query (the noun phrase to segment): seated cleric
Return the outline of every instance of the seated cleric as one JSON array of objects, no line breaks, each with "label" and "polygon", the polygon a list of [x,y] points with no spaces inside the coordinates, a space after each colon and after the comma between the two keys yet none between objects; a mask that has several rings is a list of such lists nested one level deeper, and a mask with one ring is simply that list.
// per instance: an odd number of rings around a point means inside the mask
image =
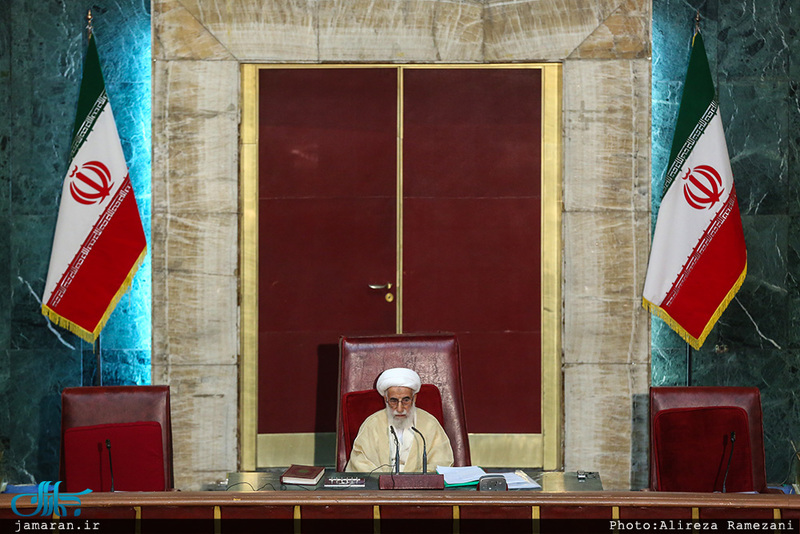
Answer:
[{"label": "seated cleric", "polygon": [[[417,394],[421,386],[421,379],[415,371],[405,368],[393,368],[383,372],[377,380],[376,389],[383,396],[386,403],[385,409],[370,415],[362,424],[356,437],[345,471],[352,472],[395,471],[396,443],[399,443],[399,454],[400,472],[422,472],[422,462],[423,444],[421,433],[426,443],[427,453],[427,463],[434,469],[438,466],[452,466],[454,461],[453,451],[449,439],[441,425],[433,415],[415,406]],[[397,436],[396,442],[393,433]]]}]

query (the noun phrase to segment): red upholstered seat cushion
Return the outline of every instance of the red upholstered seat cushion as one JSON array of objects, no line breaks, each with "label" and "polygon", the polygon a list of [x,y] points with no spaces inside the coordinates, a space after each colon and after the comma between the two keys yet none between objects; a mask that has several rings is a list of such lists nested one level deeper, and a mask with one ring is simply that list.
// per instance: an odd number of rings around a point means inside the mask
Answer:
[{"label": "red upholstered seat cushion", "polygon": [[[348,459],[353,444],[361,425],[365,419],[374,413],[385,408],[386,404],[382,396],[374,389],[345,393],[342,399],[342,422]],[[443,425],[443,411],[440,391],[434,384],[422,384],[416,400],[416,406],[430,413]]]},{"label": "red upholstered seat cushion", "polygon": [[[726,487],[726,492],[741,492],[754,491],[753,482],[748,419],[746,411],[740,407],[719,406],[715,407],[698,407],[669,409],[658,412],[654,418],[653,431],[653,440],[658,490],[663,491],[711,492],[721,491],[727,468],[728,472]],[[735,440],[731,457],[730,432],[735,432]],[[728,469],[728,458],[732,458]]]},{"label": "red upholstered seat cushion", "polygon": [[[109,424],[68,428],[64,434],[65,474],[65,484],[67,492],[78,492],[88,488],[94,491],[111,491],[111,467],[113,467],[115,491],[164,491],[166,488],[161,426],[157,421],[142,422]],[[109,452],[105,440],[110,440],[112,466],[109,465]]]}]

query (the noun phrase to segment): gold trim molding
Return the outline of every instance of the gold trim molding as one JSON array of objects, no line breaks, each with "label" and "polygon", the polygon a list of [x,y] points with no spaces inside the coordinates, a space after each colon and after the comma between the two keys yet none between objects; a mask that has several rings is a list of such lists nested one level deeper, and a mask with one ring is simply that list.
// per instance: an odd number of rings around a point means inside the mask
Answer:
[{"label": "gold trim molding", "polygon": [[258,145],[258,102],[257,93],[258,87],[257,66],[248,64],[241,67],[241,87],[240,180],[240,231],[239,254],[240,281],[239,290],[240,315],[239,400],[239,465],[241,470],[254,470],[256,466],[258,407],[257,398],[258,356]]}]

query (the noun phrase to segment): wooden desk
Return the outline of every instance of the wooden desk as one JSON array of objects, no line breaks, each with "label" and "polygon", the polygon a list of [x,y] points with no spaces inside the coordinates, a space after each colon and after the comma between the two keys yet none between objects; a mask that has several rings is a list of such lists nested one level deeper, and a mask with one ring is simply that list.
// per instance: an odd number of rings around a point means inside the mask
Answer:
[{"label": "wooden desk", "polygon": [[[92,493],[81,497],[81,516],[62,518],[82,527],[85,521],[97,522],[99,528],[90,532],[141,532],[203,533],[254,532],[381,532],[442,532],[448,534],[474,532],[649,532],[668,530],[691,533],[695,524],[702,530],[712,524],[724,533],[729,521],[757,520],[761,522],[792,521],[788,525],[797,533],[800,514],[800,496],[778,494],[719,494],[640,492],[559,492],[525,491],[491,492],[465,491],[352,491],[330,490],[308,491],[283,491],[234,492],[230,491],[139,493]],[[20,518],[10,509],[13,495],[1,494],[0,499],[0,532],[17,532]],[[641,526],[648,522],[649,528],[635,529],[637,520]],[[653,528],[653,521],[666,522]],[[42,521],[40,517],[21,521]]]},{"label": "wooden desk", "polygon": [[[364,488],[357,489],[351,488],[341,488],[336,491],[350,491],[373,490],[379,489],[379,476],[386,473],[362,474],[338,473],[329,468],[316,486],[282,485],[279,478],[286,468],[267,468],[258,471],[230,473],[224,489],[238,491],[284,491],[288,490],[315,491],[323,490],[326,478],[330,476],[357,476],[364,477],[366,484]],[[522,469],[525,473],[542,487],[540,491],[547,492],[560,492],[603,491],[600,475],[596,472],[581,472],[582,477],[576,472],[545,472],[540,469]],[[463,487],[448,487],[444,491],[476,491],[476,486],[465,486]],[[513,471],[513,469],[501,469],[497,468],[484,470],[489,474]]]}]

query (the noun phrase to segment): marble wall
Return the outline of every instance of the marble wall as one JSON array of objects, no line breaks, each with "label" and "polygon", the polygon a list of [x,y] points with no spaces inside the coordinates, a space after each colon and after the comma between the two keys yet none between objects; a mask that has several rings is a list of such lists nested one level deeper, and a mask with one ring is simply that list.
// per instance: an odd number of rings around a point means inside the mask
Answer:
[{"label": "marble wall", "polygon": [[[688,55],[688,43],[695,8],[704,18],[704,37],[719,93],[749,248],[749,275],[740,293],[702,349],[692,355],[692,383],[757,385],[763,389],[769,480],[782,481],[799,415],[793,386],[797,382],[797,12],[784,3],[653,0],[652,141],[650,128],[650,2],[643,0],[492,1],[157,0],[152,2],[152,197],[149,182],[150,3],[145,0],[95,1],[96,37],[144,222],[152,220],[152,377],[149,365],[149,264],[139,273],[134,295],[123,299],[102,338],[105,383],[171,383],[179,487],[198,488],[236,468],[239,62],[390,62],[564,61],[564,330],[565,462],[567,468],[601,470],[607,488],[641,488],[647,481],[646,391],[650,383],[650,317],[641,309],[639,298],[648,255],[651,210],[658,208],[658,194],[650,195],[652,142],[652,191],[659,192]],[[96,364],[90,347],[58,328],[50,328],[38,312],[80,76],[85,4],[77,1],[0,3],[0,446],[15,481],[54,479],[57,473],[58,392],[65,385],[93,384]],[[685,344],[658,320],[652,321],[652,384],[681,384],[687,379]]]},{"label": "marble wall", "polygon": [[800,101],[797,88],[800,81],[800,41],[797,37],[800,14],[792,2],[658,0],[653,2],[653,80],[652,85],[653,209],[656,213],[688,60],[695,15],[699,9],[703,35],[712,72],[718,93],[748,250],[748,274],[741,289],[699,351],[694,351],[687,366],[686,344],[658,319],[652,324],[652,385],[684,385],[690,377],[692,385],[758,386],[762,393],[768,480],[780,483],[787,477],[792,450],[791,439],[800,444],[800,405],[797,398],[797,385],[800,378],[800,335],[798,331],[800,276],[800,170],[799,151]]},{"label": "marble wall", "polygon": [[[759,385],[764,397],[768,480],[781,482],[788,464],[789,443],[800,419],[796,398],[800,342],[795,330],[800,307],[797,176],[800,112],[798,93],[798,11],[789,3],[716,0],[652,0],[652,86],[651,82],[651,0],[381,0],[152,0],[152,205],[150,186],[151,0],[97,0],[92,4],[101,59],[145,226],[152,220],[152,371],[150,330],[150,259],[141,269],[130,297],[124,297],[102,337],[104,383],[168,383],[172,386],[177,486],[198,489],[237,468],[238,321],[237,296],[239,66],[240,62],[461,62],[562,61],[564,66],[563,297],[564,440],[566,469],[600,470],[607,489],[639,488],[647,484],[647,387],[685,383],[687,377],[685,344],[658,320],[652,320],[639,306],[650,236],[684,77],[694,10],[701,10],[705,40],[720,98],[749,250],[749,273],[745,285],[703,347],[692,355],[692,384]],[[86,4],[77,0],[0,2],[0,189],[0,309],[0,442],[5,470],[14,483],[57,478],[59,393],[64,386],[93,384],[96,374],[95,354],[76,337],[47,324],[39,309],[80,78]]]},{"label": "marble wall", "polygon": [[[97,353],[79,338],[47,322],[40,310],[63,179],[66,173],[85,48],[87,3],[77,0],[50,2],[0,1],[0,248],[0,458],[0,473],[16,484],[58,479],[60,433],[60,391],[67,386],[94,385],[97,380]],[[114,112],[147,236],[150,232],[150,59],[151,41],[149,0],[99,0],[92,3],[95,34],[110,101]],[[98,349],[102,362],[103,384],[149,384],[151,379],[150,255],[135,276],[132,290],[121,300],[103,332]]]},{"label": "marble wall", "polygon": [[648,255],[650,226],[650,0],[433,1],[275,0],[153,0],[153,382],[172,385],[177,484],[184,488],[198,488],[236,467],[238,162],[239,68],[241,62],[491,62],[562,61],[564,76],[564,318],[565,468],[601,471],[607,489],[625,489],[645,485],[647,456],[644,398],[650,383],[649,318],[640,305],[640,291]]}]

